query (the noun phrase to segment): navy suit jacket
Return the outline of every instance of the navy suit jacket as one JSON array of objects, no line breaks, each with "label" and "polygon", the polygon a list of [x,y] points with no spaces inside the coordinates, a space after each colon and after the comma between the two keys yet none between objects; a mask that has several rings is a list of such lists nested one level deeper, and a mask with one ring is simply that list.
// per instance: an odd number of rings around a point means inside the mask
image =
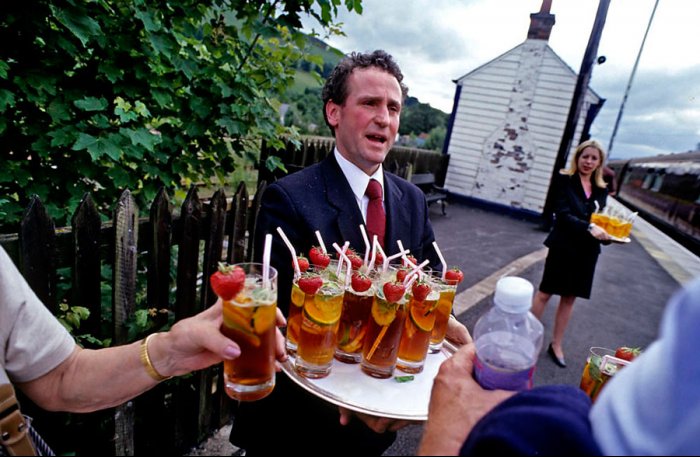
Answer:
[{"label": "navy suit jacket", "polygon": [[578,174],[571,175],[559,175],[556,183],[558,187],[557,196],[554,207],[556,218],[554,226],[552,231],[545,241],[545,245],[551,248],[562,250],[570,253],[597,257],[600,252],[600,242],[588,233],[588,227],[592,213],[596,210],[596,202],[601,211],[606,205],[608,191],[593,184],[590,198],[586,196]]},{"label": "navy suit jacket", "polygon": [[[365,245],[359,226],[364,223],[362,215],[350,186],[335,158],[333,153],[322,161],[283,178],[269,185],[263,194],[255,231],[254,259],[261,261],[265,235],[269,233],[273,235],[271,265],[278,270],[278,305],[287,316],[293,270],[291,254],[277,232],[277,227],[281,227],[298,253],[307,256],[311,247],[318,244],[314,231],[319,230],[327,249],[335,258],[334,242],[341,246],[347,241],[359,253],[364,254]],[[385,208],[387,220],[385,247],[386,254],[391,255],[398,252],[397,239],[420,261],[430,258],[433,269],[441,265],[432,244],[435,239],[428,215],[428,208],[424,194],[418,187],[395,175],[384,171]]]}]

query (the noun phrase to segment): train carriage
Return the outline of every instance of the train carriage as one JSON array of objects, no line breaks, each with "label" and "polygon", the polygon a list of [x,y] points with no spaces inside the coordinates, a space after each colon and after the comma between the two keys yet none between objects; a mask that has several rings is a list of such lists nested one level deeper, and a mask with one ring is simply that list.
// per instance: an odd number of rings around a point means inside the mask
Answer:
[{"label": "train carriage", "polygon": [[618,191],[617,198],[640,213],[647,220],[654,224],[696,254],[700,256],[700,151],[626,160],[612,160],[608,164],[616,173]]}]

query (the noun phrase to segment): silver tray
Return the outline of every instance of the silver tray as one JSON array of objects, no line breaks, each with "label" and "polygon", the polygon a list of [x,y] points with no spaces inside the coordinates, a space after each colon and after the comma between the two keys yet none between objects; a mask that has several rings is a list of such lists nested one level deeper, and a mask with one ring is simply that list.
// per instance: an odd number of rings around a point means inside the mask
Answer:
[{"label": "silver tray", "polygon": [[[427,420],[429,402],[433,381],[442,362],[451,356],[458,349],[446,340],[440,353],[428,354],[422,373],[414,374],[414,379],[406,382],[399,382],[392,377],[387,379],[374,378],[362,372],[359,364],[347,364],[333,359],[330,376],[320,379],[310,379],[300,376],[294,369],[294,358],[290,356],[282,366],[282,371],[300,386],[315,395],[331,403],[365,414],[403,420],[422,421]],[[393,376],[410,376],[408,374],[396,369]]]}]

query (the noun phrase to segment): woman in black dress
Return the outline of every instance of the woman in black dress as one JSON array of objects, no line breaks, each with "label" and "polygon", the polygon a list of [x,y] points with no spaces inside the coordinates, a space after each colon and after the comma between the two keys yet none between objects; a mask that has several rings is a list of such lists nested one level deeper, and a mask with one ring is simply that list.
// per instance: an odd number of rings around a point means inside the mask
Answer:
[{"label": "woman in black dress", "polygon": [[600,210],[604,208],[608,193],[602,171],[605,160],[605,154],[601,145],[592,139],[578,145],[572,159],[570,169],[562,171],[555,184],[557,188],[557,196],[554,207],[555,221],[553,228],[544,243],[549,248],[542,280],[538,291],[534,297],[532,309],[533,314],[540,319],[551,296],[555,294],[561,297],[556,313],[552,342],[548,348],[548,352],[556,364],[562,367],[566,366],[562,348],[563,336],[571,316],[576,297],[589,298],[601,242],[609,242],[609,236],[605,230],[589,222],[591,215],[596,209],[596,202]]}]

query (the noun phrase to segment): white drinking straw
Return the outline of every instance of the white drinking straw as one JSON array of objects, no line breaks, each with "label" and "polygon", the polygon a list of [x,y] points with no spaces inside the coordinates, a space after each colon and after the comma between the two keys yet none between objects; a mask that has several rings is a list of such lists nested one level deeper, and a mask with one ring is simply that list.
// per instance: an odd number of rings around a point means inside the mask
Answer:
[{"label": "white drinking straw", "polygon": [[341,267],[344,260],[347,264],[347,270],[345,280],[345,288],[349,285],[352,275],[352,263],[345,253],[349,244],[347,241],[343,248],[340,248],[337,243],[333,243],[332,247],[333,246],[340,256],[339,264],[339,268],[337,274],[339,277],[340,269],[340,265]]},{"label": "white drinking straw", "polygon": [[378,239],[377,235],[373,235],[372,252],[372,254],[370,262],[368,266],[368,271],[371,271],[374,266],[376,258],[376,249],[378,245]]},{"label": "white drinking straw", "polygon": [[383,250],[380,244],[377,241],[376,247],[377,251],[381,254],[383,259],[382,272],[386,272],[386,271],[388,267],[388,259],[386,254]]},{"label": "white drinking straw", "polygon": [[271,252],[272,234],[266,234],[265,239],[263,255],[263,289],[270,290],[270,260]]},{"label": "white drinking straw", "polygon": [[412,266],[416,266],[408,259],[407,254],[411,253],[409,249],[405,249],[401,240],[397,240],[397,244],[398,246],[400,251],[404,251],[404,253],[401,257],[404,262],[409,264]]},{"label": "white drinking straw", "polygon": [[319,230],[317,230],[316,229],[315,234],[319,242],[319,244],[323,252],[323,253],[327,253],[327,250]]},{"label": "white drinking straw", "polygon": [[447,267],[446,261],[445,260],[438,246],[436,241],[432,241],[434,242],[432,244],[441,262],[443,268],[442,273],[442,277],[440,278],[444,281],[446,277]]},{"label": "white drinking straw", "polygon": [[277,231],[287,246],[292,256],[293,263],[295,271],[295,277],[301,276],[301,272],[299,266],[296,252],[294,248],[284,232],[281,227],[277,227]]},{"label": "white drinking straw", "polygon": [[406,256],[406,254],[410,251],[404,250],[401,251],[385,259],[385,261],[387,264],[391,261],[397,258]]},{"label": "white drinking straw", "polygon": [[[337,274],[339,276],[342,269],[342,267],[344,259],[347,259],[347,256],[345,256],[345,252],[346,252],[349,246],[349,241],[346,241],[343,246],[342,250],[338,251],[341,255],[342,254],[339,260],[338,265],[336,272],[336,276]],[[337,243],[333,243],[333,247],[337,246]],[[338,249],[337,247],[336,250]]]},{"label": "white drinking straw", "polygon": [[424,267],[430,262],[427,259],[419,265],[413,267],[411,271],[407,274],[405,279],[404,280],[404,284],[408,283],[410,277],[420,278],[424,273],[420,270]]},{"label": "white drinking straw", "polygon": [[359,224],[361,225],[359,227],[365,244],[365,248],[364,265],[367,266],[369,262],[369,258],[371,254],[371,249],[370,244],[365,228],[363,224]]}]

